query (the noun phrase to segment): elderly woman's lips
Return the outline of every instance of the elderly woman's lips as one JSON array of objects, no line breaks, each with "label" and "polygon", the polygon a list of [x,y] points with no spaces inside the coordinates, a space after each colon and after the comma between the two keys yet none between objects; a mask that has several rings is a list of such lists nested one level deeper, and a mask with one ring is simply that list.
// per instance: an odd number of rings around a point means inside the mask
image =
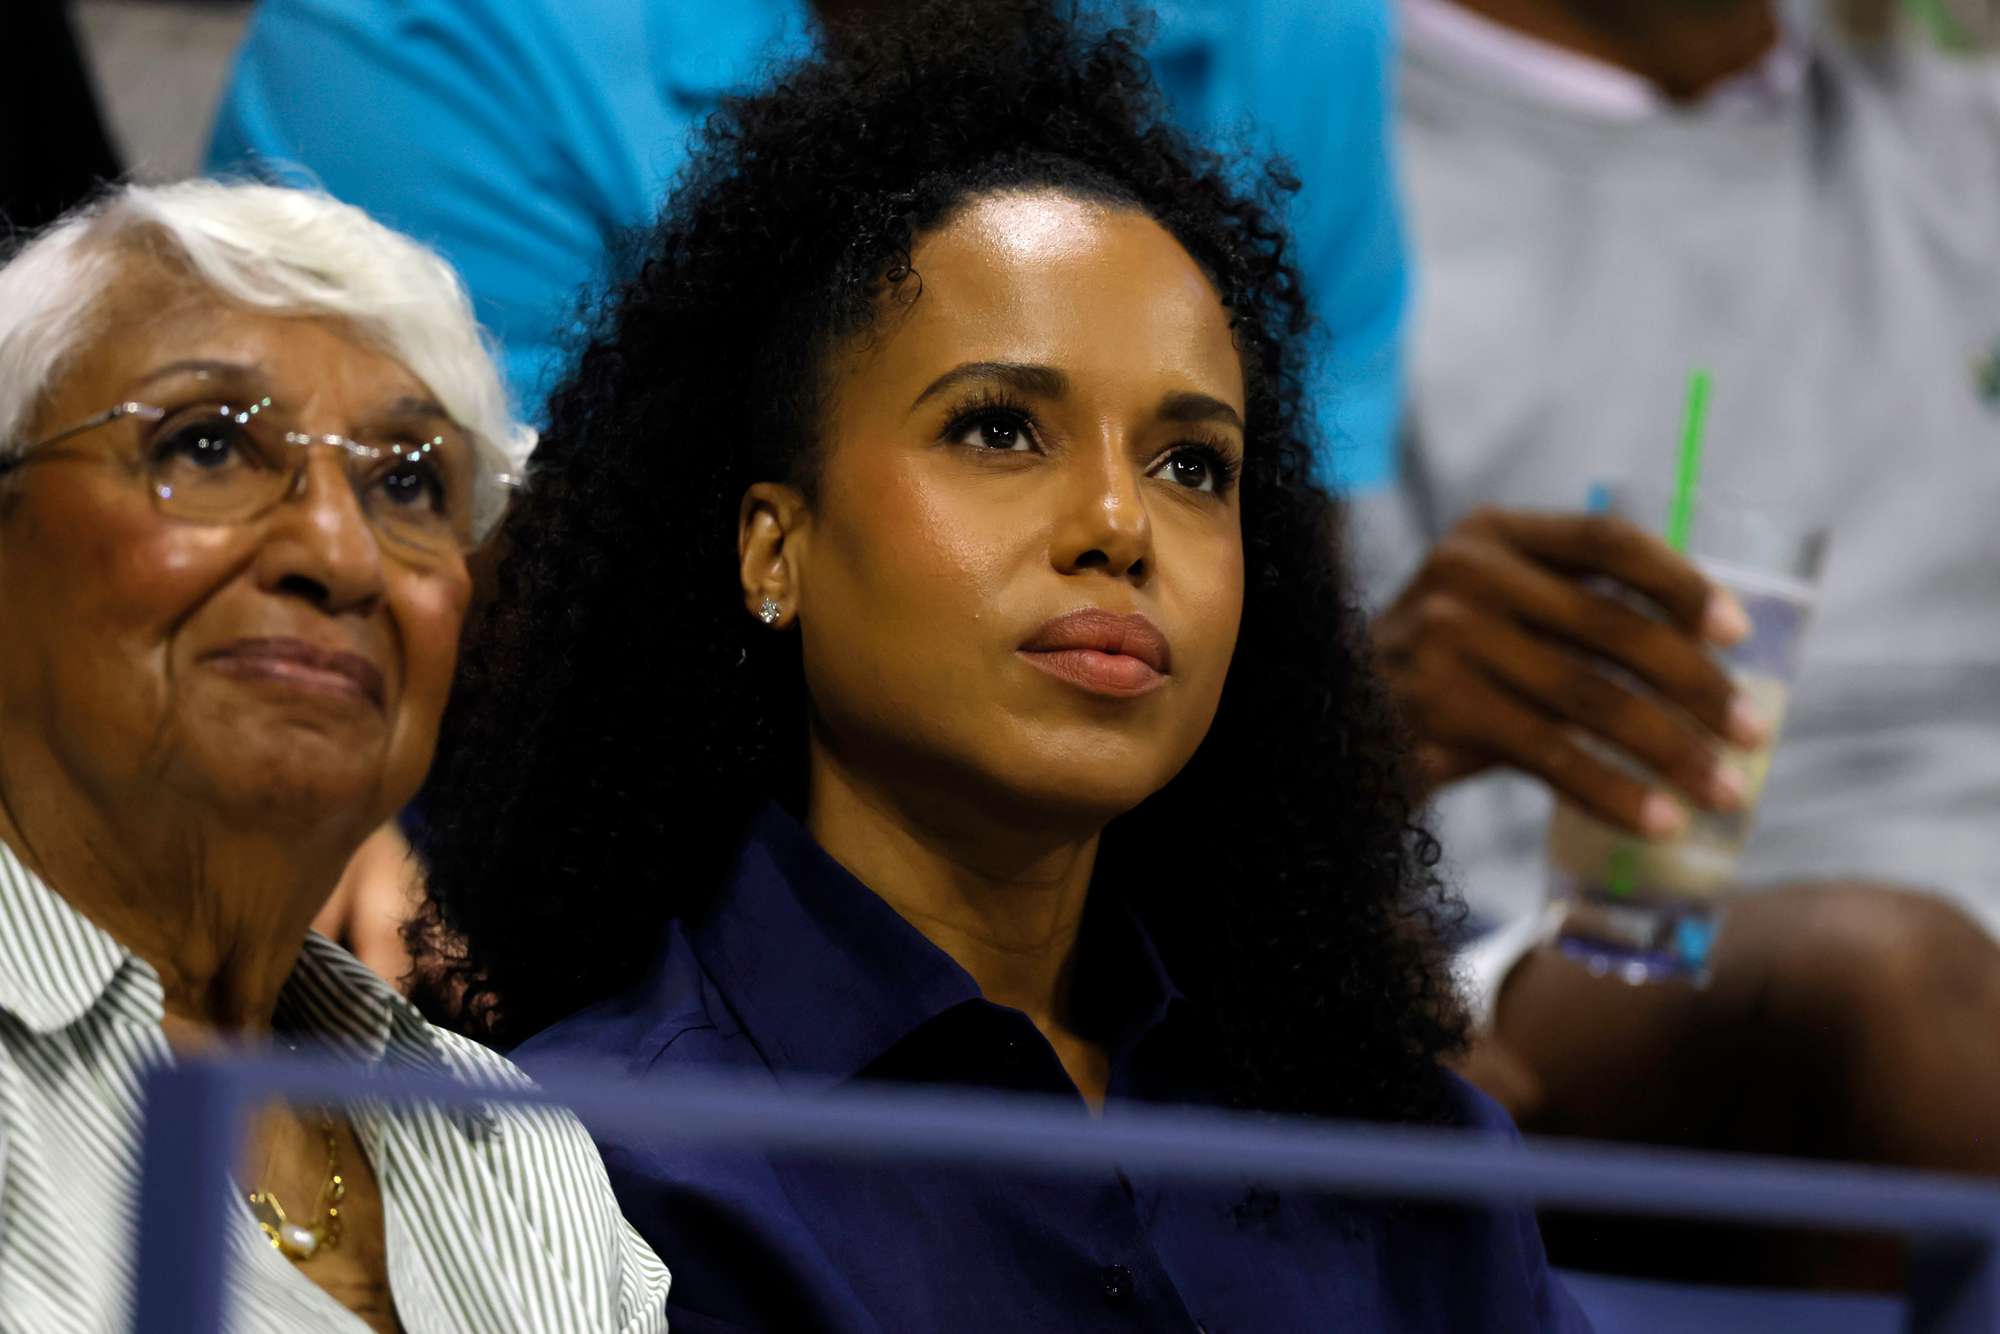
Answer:
[{"label": "elderly woman's lips", "polygon": [[237,677],[282,682],[309,690],[357,696],[381,708],[386,695],[381,671],[359,655],[324,648],[290,638],[241,639],[202,655],[202,663]]}]

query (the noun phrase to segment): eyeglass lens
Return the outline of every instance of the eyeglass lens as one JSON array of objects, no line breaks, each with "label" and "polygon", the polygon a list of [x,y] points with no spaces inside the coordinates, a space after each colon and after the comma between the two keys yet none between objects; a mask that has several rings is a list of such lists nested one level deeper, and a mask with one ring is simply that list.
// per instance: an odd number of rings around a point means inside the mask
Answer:
[{"label": "eyeglass lens", "polygon": [[163,513],[196,523],[247,522],[280,503],[293,488],[308,459],[303,445],[338,445],[350,451],[349,471],[364,513],[382,538],[419,554],[434,555],[466,548],[471,530],[470,458],[464,443],[444,438],[358,445],[334,437],[318,438],[294,435],[251,409],[210,406],[169,415],[148,432],[144,458],[154,496]]}]

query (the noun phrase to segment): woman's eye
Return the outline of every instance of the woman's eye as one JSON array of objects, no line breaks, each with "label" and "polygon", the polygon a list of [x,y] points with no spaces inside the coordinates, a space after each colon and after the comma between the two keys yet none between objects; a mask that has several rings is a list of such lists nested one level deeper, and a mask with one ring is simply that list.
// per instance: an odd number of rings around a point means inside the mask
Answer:
[{"label": "woman's eye", "polygon": [[1157,473],[1178,486],[1195,491],[1212,493],[1222,489],[1221,467],[1216,459],[1206,449],[1182,448],[1174,451],[1163,461]]},{"label": "woman's eye", "polygon": [[964,418],[952,425],[951,436],[954,442],[981,450],[997,452],[1020,452],[1032,450],[1035,445],[1026,419],[1014,413],[985,412]]},{"label": "woman's eye", "polygon": [[242,428],[230,422],[211,420],[172,427],[157,437],[152,447],[152,455],[156,464],[198,472],[214,472],[233,465],[256,462],[256,452],[246,439]]},{"label": "woman's eye", "polygon": [[375,485],[389,505],[398,509],[412,511],[423,510],[439,516],[445,512],[447,497],[444,482],[435,469],[427,464],[406,460],[393,465],[381,472]]}]

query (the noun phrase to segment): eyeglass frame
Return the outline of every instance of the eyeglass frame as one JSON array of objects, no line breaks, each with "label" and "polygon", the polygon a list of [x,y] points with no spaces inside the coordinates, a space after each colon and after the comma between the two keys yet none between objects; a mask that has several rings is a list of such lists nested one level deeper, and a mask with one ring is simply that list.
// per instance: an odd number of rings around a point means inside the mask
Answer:
[{"label": "eyeglass frame", "polygon": [[[302,493],[310,455],[302,452],[318,447],[338,448],[350,457],[372,462],[405,456],[399,451],[386,449],[334,433],[313,434],[287,430],[278,437],[282,445],[302,451],[288,481],[271,502],[238,519],[195,520],[159,507],[170,498],[149,480],[148,494],[159,512],[175,522],[235,526],[253,523]],[[0,454],[0,480],[39,457],[58,457],[44,453],[48,448],[126,418],[159,424],[177,411],[134,400],[125,400],[9,454]],[[437,550],[387,536],[363,500],[362,509],[372,531],[394,549],[435,554]],[[463,556],[479,548],[482,540],[468,515],[468,530],[450,547]],[[215,404],[218,418],[235,418],[238,425],[247,426],[245,418],[273,402],[266,396],[247,414],[235,413],[225,404]],[[494,472],[488,480],[505,491],[518,490],[522,480],[513,474]],[[137,466],[150,472],[151,461],[140,459]]]}]

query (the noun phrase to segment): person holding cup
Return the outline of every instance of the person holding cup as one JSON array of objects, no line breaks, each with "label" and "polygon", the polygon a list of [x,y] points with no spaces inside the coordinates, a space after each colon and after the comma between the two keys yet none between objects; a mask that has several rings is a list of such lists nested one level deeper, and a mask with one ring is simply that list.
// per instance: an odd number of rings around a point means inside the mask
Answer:
[{"label": "person holding cup", "polygon": [[[1475,1068],[1533,1129],[1999,1171],[2000,1063],[1990,1036],[2000,1025],[2000,836],[2000,696],[1990,511],[2000,500],[2000,299],[1988,253],[2000,212],[1988,134],[1916,130],[2000,124],[2000,74],[1903,48],[1888,62],[1788,24],[1769,0],[1706,5],[1405,0],[1404,145],[1425,292],[1414,340],[1413,418],[1400,492],[1371,501],[1368,554],[1391,594],[1376,624],[1378,658],[1422,744],[1448,850],[1476,910],[1507,930],[1474,951],[1491,1017]],[[1745,806],[1729,752],[1763,745],[1784,724],[1750,842],[1704,986],[1625,986],[1532,945],[1547,881],[1551,796],[1646,845]],[[1752,629],[1737,598],[1664,540],[1663,517],[1581,513],[1589,484],[1609,473],[1672,480],[1675,404],[1694,364],[1716,372],[1706,469],[1712,487],[1829,527],[1829,550],[1786,719],[1756,706],[1720,661]]]},{"label": "person holding cup", "polygon": [[[1533,1130],[1989,1171],[2000,1168],[1987,1128],[2000,1112],[2000,1072],[1983,1039],[2000,1010],[2000,952],[1977,923],[1942,898],[1879,882],[1825,878],[1732,897],[1697,986],[1634,986],[1537,944],[1545,929],[1536,915],[1468,950],[1486,1021],[1466,1069]],[[1491,769],[1510,768],[1536,776],[1559,797],[1554,834],[1579,826],[1618,831],[1631,847],[1673,843],[1700,821],[1743,818],[1755,790],[1731,755],[1770,745],[1782,721],[1741,688],[1723,661],[1754,629],[1737,593],[1628,517],[1485,509],[1463,519],[1375,623],[1377,661],[1415,733],[1418,769],[1432,792]],[[1525,833],[1546,856],[1552,834],[1547,821]]]}]

